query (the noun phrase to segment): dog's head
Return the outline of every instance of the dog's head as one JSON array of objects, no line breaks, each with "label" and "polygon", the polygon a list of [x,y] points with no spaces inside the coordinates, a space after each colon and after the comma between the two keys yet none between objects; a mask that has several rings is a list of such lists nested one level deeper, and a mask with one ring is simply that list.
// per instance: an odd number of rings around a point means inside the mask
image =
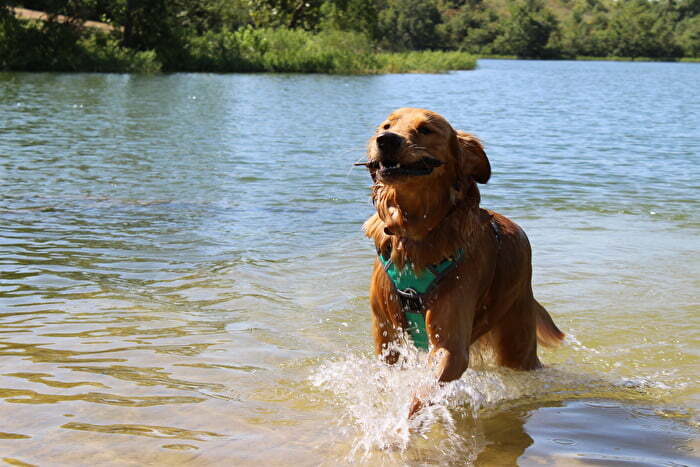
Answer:
[{"label": "dog's head", "polygon": [[453,129],[446,119],[438,114],[424,109],[402,108],[393,112],[377,129],[375,135],[369,140],[367,166],[376,186],[390,188],[396,192],[433,193],[432,198],[438,198],[438,194],[449,193],[453,203],[472,192],[476,194],[478,205],[478,190],[475,182],[485,183],[489,180],[491,173],[490,163],[479,140],[470,134]]}]

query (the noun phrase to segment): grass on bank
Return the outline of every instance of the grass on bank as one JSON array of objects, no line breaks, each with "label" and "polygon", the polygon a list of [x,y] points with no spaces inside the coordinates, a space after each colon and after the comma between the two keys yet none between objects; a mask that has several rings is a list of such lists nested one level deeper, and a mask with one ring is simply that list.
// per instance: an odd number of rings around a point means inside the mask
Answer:
[{"label": "grass on bank", "polygon": [[189,63],[184,68],[190,71],[200,71],[287,72],[345,74],[410,73],[438,73],[453,70],[468,70],[476,67],[476,58],[466,53],[434,51],[417,51],[402,53],[377,53],[370,40],[362,34],[343,31],[325,31],[315,34],[303,30],[243,28],[235,31],[224,30],[217,33],[211,32],[191,39],[188,48]]},{"label": "grass on bank", "polygon": [[452,70],[473,70],[476,66],[476,57],[462,52],[426,51],[413,51],[415,52],[397,53],[382,53],[377,56],[380,63],[379,72],[384,73],[437,73]]}]

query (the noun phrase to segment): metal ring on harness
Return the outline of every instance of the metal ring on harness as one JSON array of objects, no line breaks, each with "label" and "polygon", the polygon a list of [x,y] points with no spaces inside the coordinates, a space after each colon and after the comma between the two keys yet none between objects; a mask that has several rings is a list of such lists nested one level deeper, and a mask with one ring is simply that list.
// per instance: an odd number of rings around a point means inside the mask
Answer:
[{"label": "metal ring on harness", "polygon": [[409,299],[422,301],[421,296],[415,289],[411,288],[407,288],[403,290],[399,290],[400,289],[395,289],[398,294],[405,298]]},{"label": "metal ring on harness", "polygon": [[401,290],[395,288],[396,293],[399,295],[402,310],[404,313],[409,312],[418,313],[422,315],[425,313],[425,303],[423,299],[424,295],[412,288],[408,288]]}]

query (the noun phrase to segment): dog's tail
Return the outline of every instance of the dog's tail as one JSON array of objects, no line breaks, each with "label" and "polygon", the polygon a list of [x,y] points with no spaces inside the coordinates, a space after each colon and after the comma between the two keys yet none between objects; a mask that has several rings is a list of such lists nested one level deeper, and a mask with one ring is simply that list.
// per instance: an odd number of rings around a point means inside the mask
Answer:
[{"label": "dog's tail", "polygon": [[552,318],[545,308],[535,300],[533,300],[536,315],[537,337],[540,344],[546,347],[556,347],[560,345],[565,336],[565,334],[557,327]]}]

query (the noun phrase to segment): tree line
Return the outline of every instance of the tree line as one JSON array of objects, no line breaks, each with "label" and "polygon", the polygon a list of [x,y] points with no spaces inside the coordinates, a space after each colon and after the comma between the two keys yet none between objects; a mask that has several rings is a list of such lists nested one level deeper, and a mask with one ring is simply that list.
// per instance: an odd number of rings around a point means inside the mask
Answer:
[{"label": "tree line", "polygon": [[[40,0],[10,1],[0,11],[0,69],[35,68],[37,62],[75,62],[73,69],[92,62],[147,69],[153,67],[165,70],[257,71],[256,67],[275,70],[298,67],[302,71],[320,71],[341,60],[365,61],[378,52],[454,51],[480,55],[504,55],[522,58],[641,57],[656,59],[675,59],[700,56],[700,0]],[[40,24],[16,20],[10,7],[21,7],[47,12],[52,18],[60,14],[76,19],[66,24],[50,21]],[[115,31],[107,35],[79,27],[83,20],[103,21],[116,27]],[[359,63],[345,63],[351,68]]]}]

